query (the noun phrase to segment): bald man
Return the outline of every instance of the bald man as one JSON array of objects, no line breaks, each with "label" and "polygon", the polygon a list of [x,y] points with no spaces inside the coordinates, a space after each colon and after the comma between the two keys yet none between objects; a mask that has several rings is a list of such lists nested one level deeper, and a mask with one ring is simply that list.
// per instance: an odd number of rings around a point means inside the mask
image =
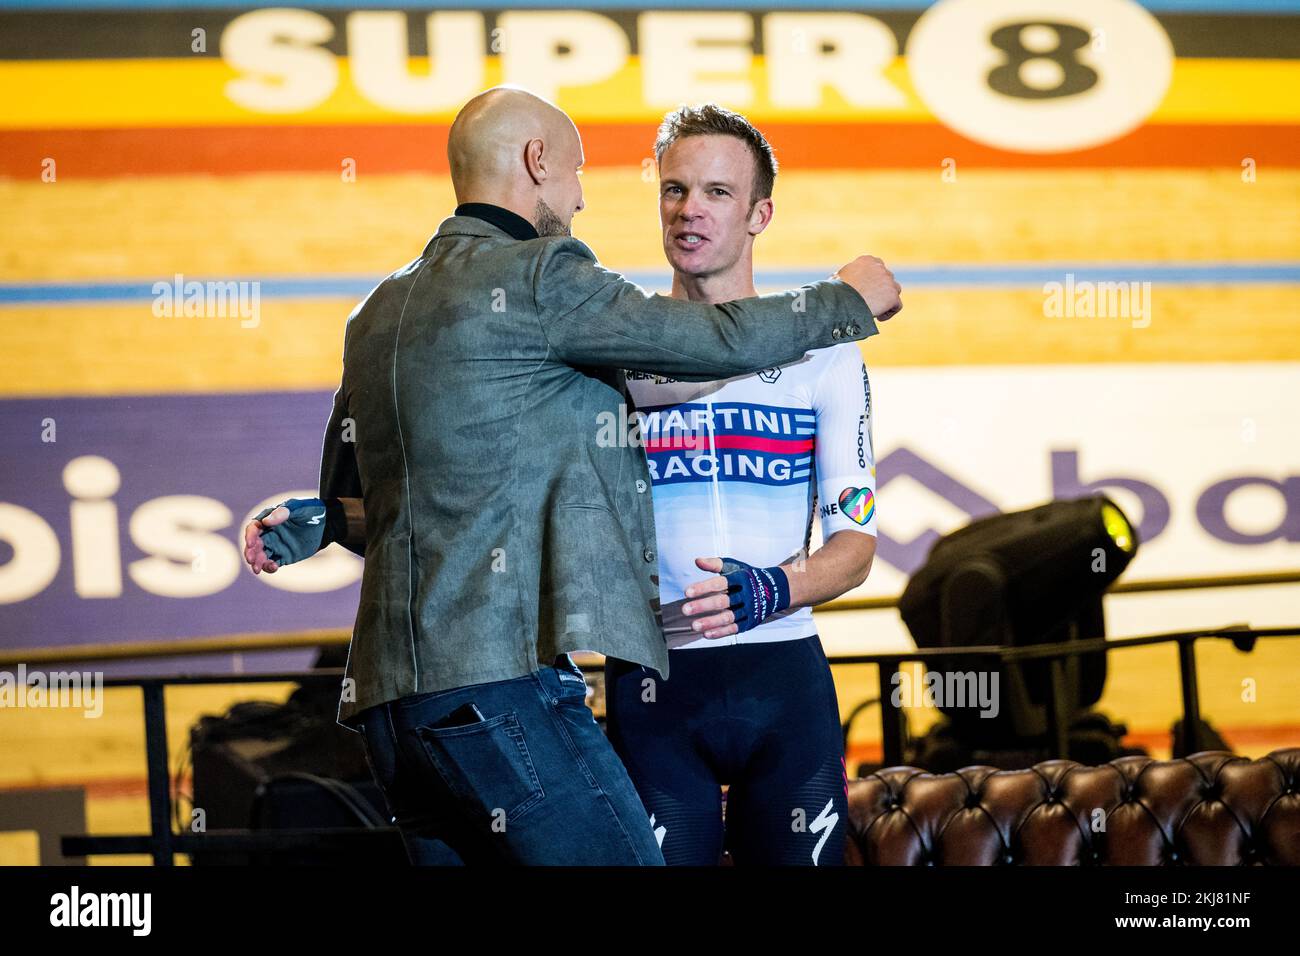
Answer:
[{"label": "bald man", "polygon": [[[580,139],[574,124],[561,110],[528,92],[501,86],[474,97],[458,114],[449,132],[448,155],[453,185],[458,203],[485,201],[515,212],[532,222],[540,237],[569,236],[571,216],[584,208],[577,170],[584,164]],[[550,144],[550,157],[542,157],[546,144]],[[563,175],[560,169],[569,170],[573,175]],[[519,162],[522,151],[526,161]]]},{"label": "bald man", "polygon": [[[470,100],[452,124],[448,150],[457,205],[418,258],[390,275],[352,312],[345,332],[342,382],[325,432],[318,500],[294,501],[261,516],[246,528],[247,558],[255,573],[270,572],[338,540],[366,558],[338,721],[362,733],[370,765],[414,863],[663,864],[645,807],[585,702],[588,687],[568,652],[589,649],[669,675],[661,623],[649,467],[629,410],[624,368],[704,382],[784,364],[809,352],[865,337],[901,307],[898,284],[877,258],[860,257],[829,279],[782,294],[708,305],[652,295],[599,265],[587,246],[569,237],[572,217],[583,208],[581,139],[566,114],[525,91],[497,87]],[[268,555],[260,532],[277,525],[282,549]],[[364,511],[346,512],[336,499],[362,499]]]}]

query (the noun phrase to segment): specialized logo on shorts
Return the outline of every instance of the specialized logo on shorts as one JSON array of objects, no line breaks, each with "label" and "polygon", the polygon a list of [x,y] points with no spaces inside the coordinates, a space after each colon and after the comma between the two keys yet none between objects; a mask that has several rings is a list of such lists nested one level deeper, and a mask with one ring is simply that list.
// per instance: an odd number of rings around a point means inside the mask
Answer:
[{"label": "specialized logo on shorts", "polygon": [[818,865],[819,856],[822,849],[839,819],[838,813],[833,812],[833,800],[832,798],[808,827],[810,833],[817,833],[824,830],[812,853],[812,861],[814,865]]},{"label": "specialized logo on shorts", "polygon": [[873,492],[866,488],[846,487],[840,494],[838,503],[840,512],[858,524],[863,525],[867,524],[873,516],[875,504]]},{"label": "specialized logo on shorts", "polygon": [[657,841],[658,846],[662,849],[663,842],[666,835],[666,827],[662,825],[655,827],[655,815],[651,814],[649,821]]}]

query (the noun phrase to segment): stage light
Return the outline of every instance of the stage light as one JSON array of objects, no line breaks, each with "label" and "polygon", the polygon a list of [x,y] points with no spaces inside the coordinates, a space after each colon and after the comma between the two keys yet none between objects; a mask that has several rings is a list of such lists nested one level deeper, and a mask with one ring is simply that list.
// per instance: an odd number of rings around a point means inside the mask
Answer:
[{"label": "stage light", "polygon": [[1107,501],[1101,508],[1103,523],[1107,532],[1119,547],[1126,552],[1132,552],[1136,547],[1136,536],[1127,519],[1117,507]]},{"label": "stage light", "polygon": [[[1105,635],[1102,595],[1132,561],[1139,543],[1135,528],[1119,507],[1106,496],[1093,496],[980,519],[936,542],[924,566],[913,575],[900,601],[900,612],[919,648],[988,645],[1019,646],[1096,638]],[[1005,750],[1029,751],[1046,745],[1051,671],[1045,659],[997,668],[988,658],[960,657],[928,661],[925,669],[942,676],[942,686],[953,686],[974,673],[989,677],[996,672],[1000,706],[995,717],[962,701],[938,700],[937,705],[947,718],[946,728],[967,752]],[[1065,720],[1068,726],[1100,698],[1107,672],[1104,652],[1065,659]]]}]

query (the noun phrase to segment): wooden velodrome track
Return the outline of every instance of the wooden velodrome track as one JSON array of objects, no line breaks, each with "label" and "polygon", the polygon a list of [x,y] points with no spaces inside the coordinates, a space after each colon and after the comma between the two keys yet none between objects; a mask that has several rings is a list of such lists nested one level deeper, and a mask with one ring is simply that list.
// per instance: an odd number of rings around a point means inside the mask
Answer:
[{"label": "wooden velodrome track", "polygon": [[[1300,171],[1272,170],[1248,184],[1234,170],[959,171],[956,182],[942,182],[937,171],[787,172],[778,179],[776,220],[757,245],[757,269],[830,268],[867,249],[901,268],[910,264],[1109,263],[1294,261],[1299,250]],[[292,174],[225,178],[187,177],[37,184],[0,180],[0,204],[9,222],[1,240],[0,281],[66,281],[161,276],[382,275],[415,255],[454,203],[446,176],[364,175],[351,184],[329,175]],[[352,300],[265,300],[260,326],[248,330],[233,323],[163,323],[138,305],[6,306],[0,365],[0,396],[323,387],[337,385],[341,321]],[[1016,364],[1111,362],[1289,361],[1300,357],[1295,286],[1256,284],[1156,287],[1154,305],[1163,319],[1141,330],[1099,323],[1082,336],[1074,326],[1043,320],[1041,291],[1033,289],[925,289],[909,293],[907,309],[925,320],[901,323],[867,345],[871,365]],[[632,168],[589,170],[584,178],[588,209],[575,220],[575,230],[613,269],[662,271],[652,185]],[[292,338],[296,356],[269,381],[259,363]]]},{"label": "wooden velodrome track", "polygon": [[[1234,170],[1022,170],[961,170],[955,183],[928,171],[786,172],[778,179],[776,222],[757,248],[760,269],[833,266],[862,251],[877,253],[892,265],[1063,262],[1214,262],[1300,260],[1300,170],[1271,170],[1248,184]],[[268,174],[217,178],[187,176],[39,184],[0,180],[0,281],[63,281],[165,275],[379,275],[414,256],[453,203],[448,181],[440,175],[364,175],[353,184],[325,174]],[[8,305],[0,311],[0,394],[8,396],[329,388],[337,382],[342,320],[353,304],[349,298],[265,301],[261,326],[244,330],[231,323],[158,323],[142,305]],[[1300,293],[1294,285],[1247,284],[1235,286],[1169,286],[1156,291],[1161,320],[1140,331],[1108,326],[1086,336],[1043,320],[1040,294],[1032,289],[923,289],[906,293],[905,315],[866,345],[869,364],[911,366],[1121,362],[1300,361]],[[141,710],[136,691],[110,691],[103,718],[93,722],[59,710],[0,710],[0,788],[86,784],[92,832],[140,832],[147,828]],[[1247,706],[1238,699],[1244,656],[1218,646],[1201,649],[1202,706],[1239,752],[1255,755],[1300,739],[1295,703],[1300,697],[1300,643],[1266,641],[1249,659],[1249,671],[1279,682],[1261,703]],[[637,168],[605,168],[585,174],[587,208],[574,227],[611,268],[660,269],[653,189]],[[1164,756],[1179,699],[1174,650],[1158,647],[1113,655],[1103,710],[1128,722],[1133,740]],[[196,718],[252,696],[284,699],[289,686],[169,691],[169,735],[174,754]],[[836,674],[843,710],[874,693],[874,669],[854,666]],[[36,855],[33,835],[0,835],[0,863],[28,862]],[[852,757],[878,755],[877,725],[870,715],[857,724]],[[267,381],[267,368],[291,340],[296,358]],[[934,714],[912,713],[914,732],[926,729]]]}]

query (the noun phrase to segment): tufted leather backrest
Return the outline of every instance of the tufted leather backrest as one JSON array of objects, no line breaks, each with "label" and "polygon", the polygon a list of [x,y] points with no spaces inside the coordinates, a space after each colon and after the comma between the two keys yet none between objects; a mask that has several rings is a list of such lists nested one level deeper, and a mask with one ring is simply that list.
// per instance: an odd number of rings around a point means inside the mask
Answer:
[{"label": "tufted leather backrest", "polygon": [[1286,748],[1254,761],[1222,751],[1199,752],[1184,759],[1160,761],[1144,756],[1126,756],[1094,768],[1063,759],[1042,762],[1029,769],[1009,771],[974,765],[954,773],[934,774],[911,767],[890,767],[849,783],[849,826],[845,861],[851,865],[1300,865],[1300,748]]}]

